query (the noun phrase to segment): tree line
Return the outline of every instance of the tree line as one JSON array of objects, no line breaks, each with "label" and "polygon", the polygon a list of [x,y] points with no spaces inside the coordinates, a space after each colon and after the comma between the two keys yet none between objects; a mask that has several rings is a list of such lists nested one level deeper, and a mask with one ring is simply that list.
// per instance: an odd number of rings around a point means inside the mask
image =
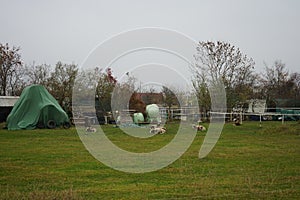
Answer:
[{"label": "tree line", "polygon": [[[255,63],[253,59],[242,53],[240,49],[228,43],[220,41],[215,42],[209,41],[204,42],[199,42],[195,51],[194,59],[194,64],[191,68],[194,75],[192,79],[195,94],[198,98],[198,102],[201,112],[209,111],[211,106],[211,101],[209,91],[209,84],[217,80],[221,80],[225,86],[227,106],[229,112],[234,108],[243,108],[247,107],[247,100],[252,99],[266,99],[269,103],[275,98],[300,100],[300,74],[297,72],[289,72],[284,63],[279,60],[270,65],[265,64],[263,73],[258,74],[254,69]],[[135,84],[137,80],[133,77],[129,77],[126,83],[118,83],[110,68],[106,69],[96,68],[91,71],[79,71],[77,64],[67,64],[59,61],[53,66],[46,64],[24,64],[21,58],[20,47],[11,47],[7,44],[0,44],[0,96],[18,96],[26,86],[33,84],[42,84],[54,96],[62,107],[69,112],[71,112],[72,98],[72,92],[75,79],[81,82],[83,88],[88,88],[89,85],[97,85],[96,90],[96,98],[100,101],[97,101],[103,112],[108,112],[111,108],[110,102],[113,89],[120,88],[115,90],[116,95],[127,95],[136,91]],[[176,94],[166,87],[161,89],[164,96],[164,105],[171,108],[172,104],[176,104]],[[115,104],[120,103],[116,100]]]},{"label": "tree line", "polygon": [[206,42],[199,42],[194,56],[195,60],[195,64],[192,70],[194,73],[193,83],[199,102],[200,109],[204,112],[209,110],[211,105],[209,93],[209,84],[221,79],[223,83],[226,91],[227,111],[231,112],[233,108],[247,108],[247,100],[254,99],[266,99],[268,105],[276,99],[289,99],[300,100],[300,74],[297,72],[289,72],[284,63],[279,60],[275,61],[271,66],[265,64],[263,72],[257,73],[254,69],[255,63],[253,59],[242,53],[240,49],[229,43],[218,41],[216,42],[208,41]]}]

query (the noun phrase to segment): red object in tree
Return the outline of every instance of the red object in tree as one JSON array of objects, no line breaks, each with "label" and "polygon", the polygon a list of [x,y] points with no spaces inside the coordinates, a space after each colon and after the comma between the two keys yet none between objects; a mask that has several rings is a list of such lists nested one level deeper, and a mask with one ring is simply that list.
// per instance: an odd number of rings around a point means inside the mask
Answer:
[{"label": "red object in tree", "polygon": [[117,80],[113,77],[111,68],[107,68],[106,70],[109,82],[112,83],[116,84],[117,82]]}]

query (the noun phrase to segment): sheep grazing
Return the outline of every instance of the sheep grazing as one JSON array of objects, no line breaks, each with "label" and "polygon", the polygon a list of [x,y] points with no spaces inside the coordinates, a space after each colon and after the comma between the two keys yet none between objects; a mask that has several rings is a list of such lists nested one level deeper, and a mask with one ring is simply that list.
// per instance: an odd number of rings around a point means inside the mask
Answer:
[{"label": "sheep grazing", "polygon": [[242,125],[241,124],[239,119],[233,119],[234,124],[232,125],[238,126]]},{"label": "sheep grazing", "polygon": [[150,132],[149,130],[150,134],[164,134],[166,132],[166,128],[164,127],[159,127],[152,125],[150,128]]},{"label": "sheep grazing", "polygon": [[204,126],[200,125],[193,125],[193,128],[197,130],[198,131],[206,131],[206,128]]}]

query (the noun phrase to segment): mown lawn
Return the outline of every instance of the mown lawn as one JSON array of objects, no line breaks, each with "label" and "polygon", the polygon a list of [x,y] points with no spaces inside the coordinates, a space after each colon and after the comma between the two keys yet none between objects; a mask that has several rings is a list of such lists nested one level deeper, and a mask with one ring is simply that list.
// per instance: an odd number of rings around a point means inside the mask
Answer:
[{"label": "mown lawn", "polygon": [[[0,199],[298,199],[300,195],[300,123],[293,122],[283,125],[279,122],[264,122],[261,129],[258,122],[244,122],[242,126],[236,127],[231,124],[226,124],[219,140],[213,151],[205,158],[201,160],[197,158],[205,133],[198,133],[191,147],[182,157],[169,166],[155,172],[139,174],[133,174],[116,171],[104,165],[92,157],[83,146],[74,128],[69,129],[16,131],[0,130]],[[164,135],[158,135],[149,139],[138,139],[127,136],[118,129],[108,125],[103,127],[110,139],[119,146],[125,149],[136,152],[147,152],[158,149],[169,142],[174,137],[178,124],[167,124],[168,132]]]}]

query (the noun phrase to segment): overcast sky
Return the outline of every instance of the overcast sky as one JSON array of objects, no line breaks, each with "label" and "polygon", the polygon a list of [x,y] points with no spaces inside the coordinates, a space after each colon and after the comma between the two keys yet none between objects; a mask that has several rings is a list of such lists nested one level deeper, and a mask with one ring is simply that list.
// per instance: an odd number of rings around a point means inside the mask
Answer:
[{"label": "overcast sky", "polygon": [[81,64],[91,51],[100,43],[114,35],[124,31],[142,27],[160,27],[175,30],[185,34],[198,41],[213,40],[220,40],[229,42],[240,48],[243,53],[253,58],[256,63],[256,70],[260,71],[263,67],[265,62],[270,65],[276,60],[282,60],[290,71],[300,72],[300,55],[299,51],[300,39],[300,1],[296,0],[218,0],[192,0],[188,1],[162,0],[154,0],[148,1],[144,0],[81,0],[51,0],[47,1],[37,0],[1,0],[0,21],[1,28],[0,35],[0,42],[21,47],[21,52],[24,62],[28,64],[34,61],[39,64],[43,63],[54,64],[58,61],[69,63]]}]

